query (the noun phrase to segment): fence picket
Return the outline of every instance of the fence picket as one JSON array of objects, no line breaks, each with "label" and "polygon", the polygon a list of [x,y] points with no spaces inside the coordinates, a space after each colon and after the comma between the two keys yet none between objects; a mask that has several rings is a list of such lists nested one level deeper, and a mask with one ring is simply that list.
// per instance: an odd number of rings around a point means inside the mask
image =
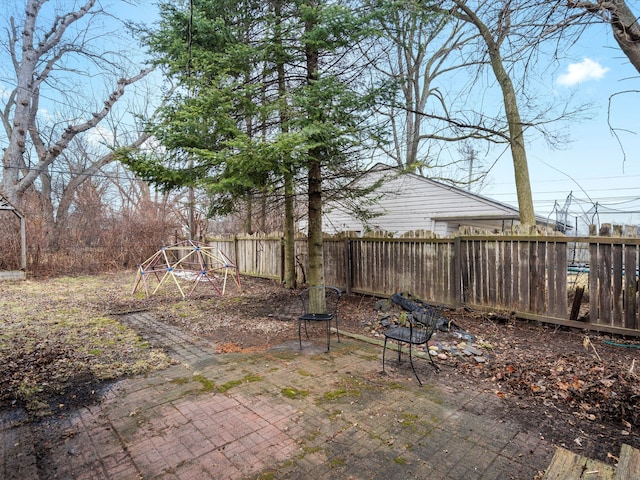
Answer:
[{"label": "fence picket", "polygon": [[[568,318],[569,251],[578,271],[588,273],[589,315],[586,322],[572,324],[609,331],[640,335],[640,313],[638,293],[638,272],[640,265],[640,239],[601,237],[580,238],[554,237],[461,236],[447,239],[370,237],[362,238],[326,238],[325,243],[325,278],[327,282],[357,293],[388,296],[398,291],[406,291],[433,303],[515,311],[518,316],[543,318],[547,321],[563,324],[571,323]],[[281,237],[248,236],[231,239],[215,239],[209,242],[235,261],[242,273],[270,278],[283,278]],[[308,267],[305,238],[295,240],[298,281],[304,283]],[[587,255],[577,254],[578,250],[585,251]]]},{"label": "fence picket", "polygon": [[638,320],[638,305],[637,301],[638,281],[637,275],[638,267],[638,246],[634,245],[625,245],[624,251],[625,259],[624,263],[625,269],[624,312],[624,326],[627,328],[636,329],[640,327]]}]

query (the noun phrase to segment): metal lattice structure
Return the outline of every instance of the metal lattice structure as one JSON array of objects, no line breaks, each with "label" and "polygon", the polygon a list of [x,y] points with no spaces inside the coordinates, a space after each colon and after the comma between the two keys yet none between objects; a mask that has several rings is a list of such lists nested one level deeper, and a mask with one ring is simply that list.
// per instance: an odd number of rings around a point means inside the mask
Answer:
[{"label": "metal lattice structure", "polygon": [[227,289],[228,280],[232,280],[236,287],[241,291],[241,285],[238,267],[221,251],[206,245],[189,240],[175,245],[163,247],[139,266],[132,294],[143,289],[147,297],[157,293],[163,286],[169,288],[174,287],[180,293],[183,298],[193,295],[199,285],[203,284],[209,287],[218,295],[224,295]]}]

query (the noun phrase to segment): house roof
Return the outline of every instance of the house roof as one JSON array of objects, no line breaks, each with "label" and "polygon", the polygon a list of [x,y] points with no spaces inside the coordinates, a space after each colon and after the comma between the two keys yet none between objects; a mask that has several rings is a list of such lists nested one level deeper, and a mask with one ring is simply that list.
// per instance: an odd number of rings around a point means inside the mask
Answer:
[{"label": "house roof", "polygon": [[[393,172],[394,176],[404,175],[413,177],[418,181],[433,185],[433,186],[451,191],[455,193],[493,206],[505,211],[506,215],[514,216],[519,220],[519,210],[511,205],[497,201],[488,197],[451,185],[431,179],[415,173],[409,172],[402,172],[396,167],[387,165],[380,163],[376,163],[368,172],[385,172],[383,171]],[[468,215],[468,217],[479,218],[475,215]]]},{"label": "house roof", "polygon": [[[413,173],[403,173],[396,167],[378,163],[371,168],[358,182],[366,181],[367,176],[373,175],[383,180],[383,185],[375,192],[382,197],[371,211],[381,214],[367,222],[371,226],[391,231],[410,230],[424,227],[424,221],[432,221],[449,223],[470,224],[481,222],[501,222],[506,221],[519,222],[520,215],[518,209],[512,206],[466,190]],[[345,217],[333,217],[337,225],[348,226]],[[536,216],[537,223],[546,225],[550,222],[545,218]],[[423,227],[414,227],[421,223]],[[420,188],[422,184],[427,188]]]}]

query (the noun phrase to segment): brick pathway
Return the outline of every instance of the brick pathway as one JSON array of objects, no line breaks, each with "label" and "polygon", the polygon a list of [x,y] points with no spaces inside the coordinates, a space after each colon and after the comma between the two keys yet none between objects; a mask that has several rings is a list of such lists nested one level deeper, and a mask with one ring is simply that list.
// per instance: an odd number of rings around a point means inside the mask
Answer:
[{"label": "brick pathway", "polygon": [[324,353],[322,342],[305,345],[301,353],[296,341],[265,353],[213,355],[213,345],[160,322],[148,313],[137,313],[122,319],[140,332],[148,341],[165,346],[180,364],[153,375],[120,381],[106,393],[102,403],[65,417],[34,424],[24,423],[7,415],[0,417],[2,466],[0,478],[9,479],[331,479],[530,479],[549,464],[554,449],[535,432],[528,432],[501,417],[501,400],[494,395],[462,387],[448,387],[446,372],[436,376],[425,361],[421,371],[426,386],[419,387],[410,369],[404,367],[386,376],[381,375],[381,348],[344,337],[342,343],[332,342],[331,354]]},{"label": "brick pathway", "polygon": [[162,348],[171,357],[183,363],[196,366],[200,362],[210,362],[214,356],[214,344],[172,325],[159,321],[149,312],[138,313],[120,316],[121,321],[131,327],[151,345]]}]

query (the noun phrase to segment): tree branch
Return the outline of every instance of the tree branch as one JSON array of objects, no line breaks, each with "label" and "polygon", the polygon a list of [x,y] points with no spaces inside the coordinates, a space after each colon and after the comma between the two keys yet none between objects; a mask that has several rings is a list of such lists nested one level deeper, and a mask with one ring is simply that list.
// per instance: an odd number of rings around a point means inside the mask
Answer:
[{"label": "tree branch", "polygon": [[151,72],[154,68],[148,68],[140,71],[140,73],[128,79],[123,78],[119,80],[115,89],[104,103],[104,108],[99,112],[93,114],[92,118],[80,124],[67,126],[59,140],[52,146],[48,150],[40,159],[37,166],[29,171],[22,180],[18,192],[24,193],[41,172],[51,164],[69,144],[74,137],[79,134],[97,126],[108,114],[113,106],[125,92],[125,87],[143,78]]}]

